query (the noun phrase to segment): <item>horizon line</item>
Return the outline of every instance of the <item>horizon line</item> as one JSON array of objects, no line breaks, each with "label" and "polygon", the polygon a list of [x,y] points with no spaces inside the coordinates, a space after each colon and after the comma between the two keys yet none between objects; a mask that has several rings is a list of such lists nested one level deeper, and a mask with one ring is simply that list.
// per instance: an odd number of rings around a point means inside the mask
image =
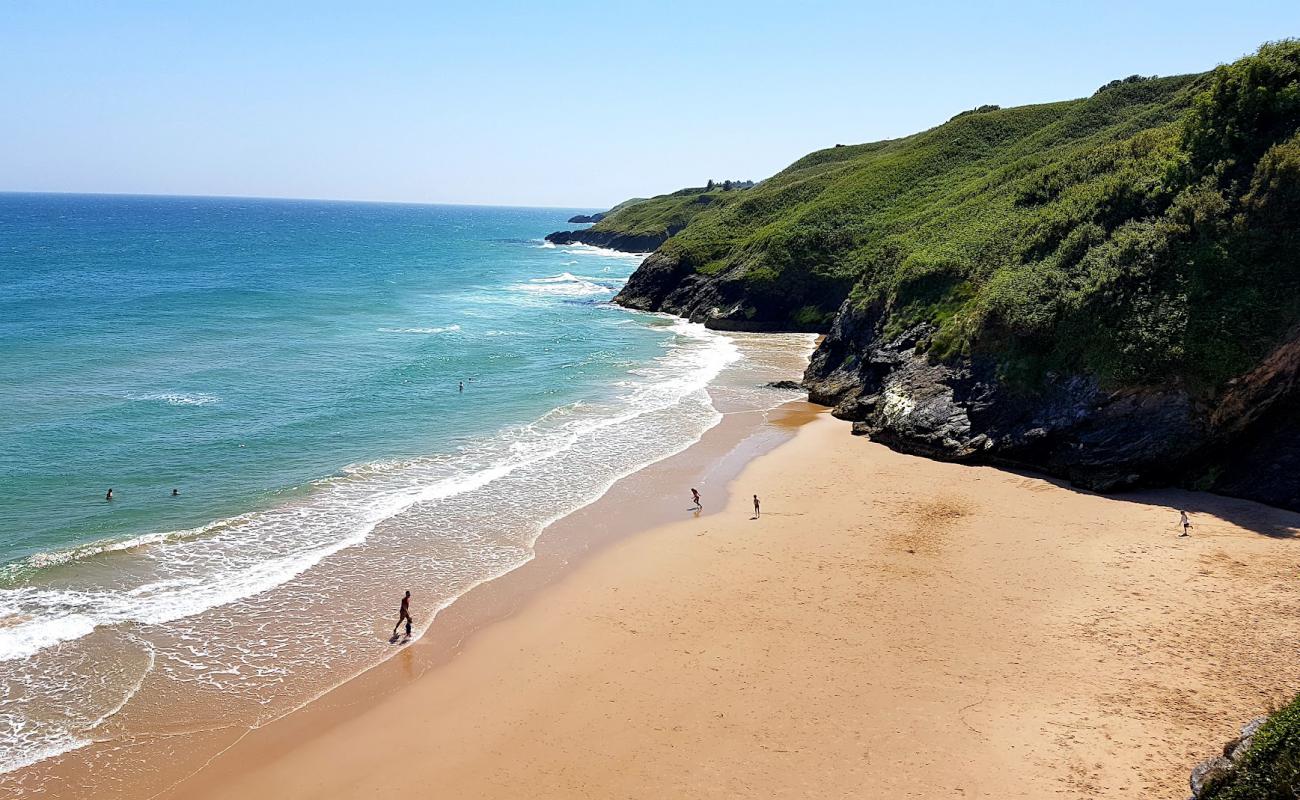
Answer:
[{"label": "horizon line", "polygon": [[589,206],[564,206],[488,203],[361,199],[249,195],[167,193],[155,192],[105,192],[24,190],[0,189],[0,195],[41,195],[101,197],[200,199],[315,202],[322,203],[427,206],[449,206],[554,210],[606,210],[613,207]]}]

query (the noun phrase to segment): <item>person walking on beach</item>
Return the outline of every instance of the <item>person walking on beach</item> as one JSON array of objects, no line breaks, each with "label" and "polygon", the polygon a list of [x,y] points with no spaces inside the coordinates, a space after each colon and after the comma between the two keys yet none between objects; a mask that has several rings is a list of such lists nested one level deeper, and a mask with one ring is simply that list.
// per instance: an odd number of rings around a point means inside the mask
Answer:
[{"label": "person walking on beach", "polygon": [[412,619],[409,610],[411,593],[408,589],[400,603],[399,618],[393,629],[393,636],[396,637],[398,629],[405,620],[405,632],[408,639],[411,635],[412,629]]},{"label": "person walking on beach", "polygon": [[694,488],[692,488],[691,492],[694,505],[697,510],[702,510],[702,506],[700,493]]},{"label": "person walking on beach", "polygon": [[753,497],[754,519],[760,518],[760,502],[759,497],[755,494]]},{"label": "person walking on beach", "polygon": [[1182,532],[1179,538],[1189,536],[1189,532],[1192,526],[1190,522],[1186,510],[1180,510],[1180,523],[1182,527]]},{"label": "person walking on beach", "polygon": [[113,488],[108,488],[107,492],[105,497],[106,501],[113,501]]}]

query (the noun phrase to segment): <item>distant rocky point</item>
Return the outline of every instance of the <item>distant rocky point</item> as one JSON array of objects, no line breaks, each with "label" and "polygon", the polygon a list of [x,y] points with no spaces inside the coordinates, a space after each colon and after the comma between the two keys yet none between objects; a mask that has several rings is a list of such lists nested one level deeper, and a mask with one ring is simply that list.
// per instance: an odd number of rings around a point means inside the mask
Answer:
[{"label": "distant rocky point", "polygon": [[572,224],[590,224],[600,222],[605,216],[606,212],[599,212],[589,215],[576,215],[568,219],[568,222]]},{"label": "distant rocky point", "polygon": [[630,253],[650,253],[663,244],[671,234],[667,232],[660,234],[633,234],[601,230],[593,228],[570,231],[556,231],[545,236],[546,241],[559,245],[582,244]]}]

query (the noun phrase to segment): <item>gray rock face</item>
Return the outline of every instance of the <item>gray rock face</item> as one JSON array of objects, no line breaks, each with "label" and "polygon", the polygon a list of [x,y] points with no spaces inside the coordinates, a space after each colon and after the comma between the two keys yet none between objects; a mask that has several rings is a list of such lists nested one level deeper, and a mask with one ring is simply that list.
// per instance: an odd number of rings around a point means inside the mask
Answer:
[{"label": "gray rock face", "polygon": [[1198,798],[1204,789],[1208,781],[1220,777],[1233,767],[1233,761],[1221,756],[1217,756],[1201,762],[1193,770],[1189,781],[1193,799]]},{"label": "gray rock face", "polygon": [[[1089,489],[1107,491],[1136,486],[1195,482],[1201,475],[1216,474],[1211,489],[1293,508],[1300,507],[1300,473],[1276,465],[1300,464],[1300,413],[1296,413],[1294,375],[1300,368],[1300,346],[1287,351],[1295,357],[1274,359],[1261,366],[1269,376],[1246,376],[1218,402],[1199,401],[1178,385],[1107,391],[1085,375],[1050,375],[1033,391],[1010,386],[998,377],[995,361],[978,357],[939,363],[923,352],[934,330],[922,324],[889,340],[880,308],[855,308],[846,301],[804,376],[812,401],[833,406],[835,416],[854,421],[854,432],[904,452],[947,460],[1024,466],[1057,475]],[[1250,409],[1250,417],[1224,410],[1235,406]],[[1260,412],[1261,407],[1276,406],[1279,413]]]},{"label": "gray rock face", "polygon": [[1239,763],[1249,750],[1255,734],[1266,721],[1266,717],[1258,717],[1247,723],[1240,731],[1240,735],[1227,742],[1223,748],[1223,755],[1212,757],[1201,762],[1192,770],[1189,782],[1192,793],[1192,800],[1199,798],[1210,781],[1220,778]]},{"label": "gray rock face", "polygon": [[808,281],[799,286],[770,285],[764,288],[750,278],[745,266],[733,266],[714,274],[702,274],[674,253],[661,250],[648,257],[630,278],[615,300],[619,304],[640,310],[672,313],[719,330],[806,332],[822,332],[827,325],[819,315],[809,317],[799,314],[800,309],[816,308],[821,298],[843,296],[848,290],[847,284],[834,280]]}]

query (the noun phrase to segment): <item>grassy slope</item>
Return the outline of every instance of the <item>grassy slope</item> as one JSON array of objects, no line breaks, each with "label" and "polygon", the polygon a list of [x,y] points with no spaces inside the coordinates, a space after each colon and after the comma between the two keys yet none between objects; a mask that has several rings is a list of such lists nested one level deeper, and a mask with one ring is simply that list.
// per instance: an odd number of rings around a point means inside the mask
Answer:
[{"label": "grassy slope", "polygon": [[[960,115],[940,127],[901,139],[818,151],[750,190],[718,195],[699,208],[683,193],[629,208],[601,225],[650,227],[690,221],[662,248],[698,272],[742,280],[756,297],[778,294],[783,287],[853,283],[856,302],[884,304],[891,334],[923,321],[939,327],[927,346],[941,359],[975,351],[996,355],[1008,374],[1031,380],[1049,368],[1088,371],[1116,385],[1177,380],[1209,389],[1256,360],[1300,314],[1293,228],[1300,154],[1295,122],[1300,118],[1300,45],[1286,41],[1214,73],[1119,83],[1085,99]],[[834,308],[842,297],[825,297],[818,313]]]},{"label": "grassy slope", "polygon": [[689,188],[647,199],[635,199],[621,203],[610,210],[604,218],[593,226],[593,230],[633,235],[669,235],[682,229],[698,215],[720,201],[729,200],[731,196],[740,195],[740,191],[723,191],[720,187],[709,192],[702,188]]}]

